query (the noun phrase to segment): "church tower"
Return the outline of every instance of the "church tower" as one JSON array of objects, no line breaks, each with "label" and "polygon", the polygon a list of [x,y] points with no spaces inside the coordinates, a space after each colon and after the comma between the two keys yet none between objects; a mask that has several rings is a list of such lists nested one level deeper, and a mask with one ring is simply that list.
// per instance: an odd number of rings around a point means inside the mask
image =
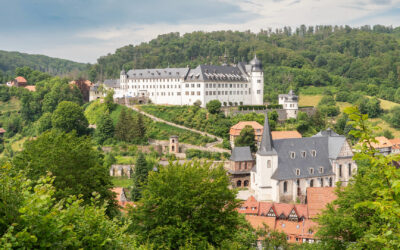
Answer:
[{"label": "church tower", "polygon": [[264,84],[263,72],[262,68],[262,64],[260,60],[258,60],[255,54],[254,59],[250,61],[251,69],[250,75],[251,81],[251,91],[252,105],[263,105]]},{"label": "church tower", "polygon": [[259,148],[256,154],[256,166],[255,171],[251,171],[251,187],[255,192],[257,200],[269,200],[276,201],[278,197],[279,193],[278,186],[278,182],[271,178],[278,166],[278,156],[276,151],[273,146],[272,135],[269,127],[268,114],[266,113],[261,143]]}]

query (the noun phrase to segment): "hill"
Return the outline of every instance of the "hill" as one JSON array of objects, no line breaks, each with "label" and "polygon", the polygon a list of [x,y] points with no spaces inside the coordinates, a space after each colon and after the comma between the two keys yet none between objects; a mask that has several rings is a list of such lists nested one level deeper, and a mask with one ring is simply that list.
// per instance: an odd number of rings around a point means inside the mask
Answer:
[{"label": "hill", "polygon": [[400,47],[398,38],[400,33],[400,27],[394,28],[377,25],[354,28],[346,26],[323,26],[307,27],[303,25],[293,31],[288,27],[277,31],[263,30],[258,33],[225,31],[209,32],[193,32],[182,35],[175,33],[161,35],[149,42],[135,46],[130,45],[117,49],[115,53],[100,57],[97,64],[92,66],[91,75],[97,79],[118,77],[121,69],[139,68],[178,67],[195,66],[206,63],[219,64],[224,62],[224,55],[227,55],[227,63],[233,63],[244,60],[249,61],[256,54],[263,61],[265,78],[265,101],[276,102],[277,94],[288,91],[289,87],[297,91],[307,86],[335,86],[337,90],[361,92],[365,95],[373,95],[386,100],[399,102],[395,94],[400,85],[399,79],[400,73]]},{"label": "hill", "polygon": [[88,64],[74,62],[69,60],[54,58],[42,55],[36,55],[17,52],[13,52],[5,51],[0,50],[0,81],[2,77],[12,76],[12,75],[16,68],[27,66],[32,69],[40,71],[56,76],[64,76],[68,75],[73,76],[78,76],[82,72],[87,70],[89,66]]}]

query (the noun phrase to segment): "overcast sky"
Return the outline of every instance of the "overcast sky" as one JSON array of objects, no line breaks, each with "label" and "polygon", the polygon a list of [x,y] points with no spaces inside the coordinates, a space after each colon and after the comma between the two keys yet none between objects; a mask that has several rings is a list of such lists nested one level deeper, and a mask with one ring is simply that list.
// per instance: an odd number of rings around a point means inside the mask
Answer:
[{"label": "overcast sky", "polygon": [[163,33],[176,32],[184,33],[199,30],[205,31],[222,30],[251,30],[257,33],[260,29],[279,28],[286,26],[298,27],[302,24],[309,25],[348,25],[357,27],[366,24],[378,24],[400,26],[400,0],[245,0],[0,0],[0,50],[16,51],[39,54],[68,59],[80,62],[95,62],[98,57],[114,52],[117,48],[130,44],[137,44],[148,41]]}]

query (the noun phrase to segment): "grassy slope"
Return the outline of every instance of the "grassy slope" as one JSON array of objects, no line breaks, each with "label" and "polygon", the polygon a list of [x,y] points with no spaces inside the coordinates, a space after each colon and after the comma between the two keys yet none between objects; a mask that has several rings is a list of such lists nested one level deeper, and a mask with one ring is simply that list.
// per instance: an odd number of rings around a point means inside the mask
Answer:
[{"label": "grassy slope", "polygon": [[[317,106],[318,102],[322,99],[322,95],[308,95],[300,94],[299,97],[299,106]],[[392,127],[385,121],[380,118],[374,118],[369,120],[375,125],[379,127],[383,130],[387,130],[391,131],[395,138],[400,138],[400,131]],[[400,104],[395,103],[387,100],[380,99],[381,101],[381,105],[382,109],[386,110],[390,110],[392,108],[396,106],[400,106]],[[342,112],[344,108],[351,106],[353,105],[347,102],[337,102],[337,104]]]},{"label": "grassy slope", "polygon": [[18,111],[20,108],[21,103],[20,102],[17,98],[13,97],[8,101],[6,102],[1,102],[0,100],[0,112],[2,113]]}]

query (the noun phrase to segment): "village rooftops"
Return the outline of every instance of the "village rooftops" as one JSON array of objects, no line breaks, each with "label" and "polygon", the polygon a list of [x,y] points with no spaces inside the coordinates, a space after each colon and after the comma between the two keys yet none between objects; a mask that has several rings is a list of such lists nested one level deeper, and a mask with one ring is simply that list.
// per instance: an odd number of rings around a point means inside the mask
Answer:
[{"label": "village rooftops", "polygon": [[336,189],[333,187],[311,187],[307,188],[307,201],[308,213],[310,218],[313,218],[320,214],[323,209],[325,209],[327,204],[330,203],[336,199],[337,197],[334,191]]}]

